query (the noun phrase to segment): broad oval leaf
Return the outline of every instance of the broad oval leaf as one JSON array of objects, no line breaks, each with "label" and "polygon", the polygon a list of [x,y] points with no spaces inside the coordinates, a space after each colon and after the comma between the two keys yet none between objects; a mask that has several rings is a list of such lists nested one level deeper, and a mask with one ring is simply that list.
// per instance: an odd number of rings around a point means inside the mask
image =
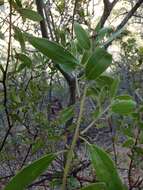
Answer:
[{"label": "broad oval leaf", "polygon": [[81,190],[107,190],[106,187],[105,183],[99,182],[97,183],[95,183],[82,188]]},{"label": "broad oval leaf", "polygon": [[38,160],[34,161],[34,162],[23,169],[15,176],[12,179],[6,186],[4,189],[5,190],[23,190],[39,176],[46,170],[53,160],[54,160],[55,156],[54,154],[49,154],[43,157]]},{"label": "broad oval leaf", "polygon": [[26,19],[27,18],[33,21],[37,21],[38,22],[42,21],[43,18],[42,18],[40,14],[35,11],[34,11],[30,9],[24,8],[19,8],[18,11],[22,17]]},{"label": "broad oval leaf", "polygon": [[75,24],[74,25],[74,29],[76,37],[80,46],[81,47],[87,50],[90,49],[91,46],[89,37],[87,33],[82,27],[82,26],[77,23]]},{"label": "broad oval leaf", "polygon": [[97,146],[93,145],[90,145],[89,148],[90,152],[91,160],[96,172],[97,179],[100,181],[105,183],[107,187],[107,190],[123,190],[124,188],[124,187],[116,169],[116,168],[113,162],[106,152]]},{"label": "broad oval leaf", "polygon": [[29,42],[37,49],[42,53],[51,59],[55,62],[62,65],[62,64],[67,66],[65,67],[70,69],[68,70],[72,70],[75,69],[75,68],[78,63],[77,59],[68,51],[58,44],[54,42],[52,42],[48,40],[45,38],[32,37],[28,37]]},{"label": "broad oval leaf", "polygon": [[117,99],[118,100],[113,101],[111,108],[113,112],[119,114],[123,115],[127,115],[131,113],[135,110],[136,106],[136,102],[130,99],[125,100],[121,100]]},{"label": "broad oval leaf", "polygon": [[97,48],[90,58],[89,59],[86,66],[86,78],[89,80],[93,80],[97,78],[111,65],[112,61],[112,55],[107,52],[103,49],[101,48]]}]

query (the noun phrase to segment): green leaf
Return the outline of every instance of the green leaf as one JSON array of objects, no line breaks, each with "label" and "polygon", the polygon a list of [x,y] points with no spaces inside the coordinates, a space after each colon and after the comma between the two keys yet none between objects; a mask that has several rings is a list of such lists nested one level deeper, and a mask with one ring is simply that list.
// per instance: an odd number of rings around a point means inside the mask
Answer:
[{"label": "green leaf", "polygon": [[134,139],[132,138],[128,138],[123,144],[122,146],[124,147],[131,148],[134,144]]},{"label": "green leaf", "polygon": [[130,138],[134,138],[134,136],[133,127],[130,125],[126,126],[128,127],[123,127],[122,126],[121,131],[123,134],[124,135]]},{"label": "green leaf", "polygon": [[32,63],[31,59],[26,55],[21,53],[17,53],[19,54],[16,54],[16,56],[20,61],[25,63],[28,67],[31,67]]},{"label": "green leaf", "polygon": [[19,72],[25,68],[25,67],[30,68],[31,68],[32,64],[32,62],[30,58],[24,54],[18,53],[20,54],[16,54],[16,58],[17,58],[23,63],[21,64],[20,64],[17,71]]},{"label": "green leaf", "polygon": [[136,106],[136,102],[130,99],[128,100],[120,100],[116,99],[118,100],[114,100],[111,107],[112,111],[115,113],[123,115],[127,115],[131,113],[135,110]]},{"label": "green leaf", "polygon": [[143,122],[139,122],[138,126],[140,130],[143,130]]},{"label": "green leaf", "polygon": [[30,9],[25,8],[22,8],[18,9],[19,12],[22,17],[26,19],[27,18],[33,21],[37,21],[38,22],[42,21],[43,17],[42,19],[41,15],[34,11]]},{"label": "green leaf", "polygon": [[74,29],[76,37],[80,46],[81,47],[87,50],[90,49],[91,46],[89,37],[87,33],[81,26],[81,24],[80,26],[77,22],[75,25],[74,23]]},{"label": "green leaf", "polygon": [[25,42],[23,34],[19,28],[14,26],[14,37],[18,42],[19,40],[20,45],[22,50],[25,50]]},{"label": "green leaf", "polygon": [[84,187],[80,190],[106,190],[106,186],[105,183],[99,182],[97,183],[95,183],[90,185],[86,187]]},{"label": "green leaf", "polygon": [[91,55],[91,52],[89,51],[85,51],[83,54],[83,55],[81,59],[81,63],[79,64],[85,65],[86,65],[86,64],[89,59]]},{"label": "green leaf", "polygon": [[136,146],[135,145],[134,150],[137,154],[137,155],[142,157],[143,155],[143,148],[138,146]]},{"label": "green leaf", "polygon": [[18,92],[17,92],[13,89],[10,95],[10,97],[12,101],[13,102],[17,103],[21,103],[21,100],[19,95]]},{"label": "green leaf", "polygon": [[97,78],[110,66],[112,62],[112,58],[111,54],[107,53],[104,49],[100,48],[97,48],[93,54],[89,59],[87,63],[86,70],[86,78],[89,80],[93,80]]},{"label": "green leaf", "polygon": [[59,115],[59,120],[60,124],[64,124],[66,122],[71,118],[73,117],[74,113],[73,107],[69,106],[71,107],[68,107],[62,110]]},{"label": "green leaf", "polygon": [[18,7],[22,8],[22,4],[21,0],[15,0],[16,3]]},{"label": "green leaf", "polygon": [[130,95],[126,94],[118,96],[116,96],[115,99],[122,100],[132,100],[132,97]]},{"label": "green leaf", "polygon": [[16,0],[11,0],[11,4],[14,10],[18,10],[19,8],[19,7],[15,1]]},{"label": "green leaf", "polygon": [[111,98],[113,98],[117,93],[119,87],[120,81],[118,78],[114,80],[113,81],[113,82],[111,86],[110,91]]},{"label": "green leaf", "polygon": [[37,49],[42,53],[51,59],[55,62],[62,65],[62,64],[67,66],[65,67],[68,68],[71,70],[75,69],[75,68],[78,63],[75,57],[68,51],[58,44],[54,42],[52,42],[44,38],[30,37],[28,37],[29,42]]},{"label": "green leaf", "polygon": [[76,47],[75,52],[81,54],[79,55],[83,55],[84,51],[84,50],[80,45],[78,41],[75,41],[75,46],[76,44],[75,49]]},{"label": "green leaf", "polygon": [[90,154],[92,163],[94,168],[95,168],[96,174],[98,180],[105,183],[107,187],[107,190],[122,190],[124,189],[123,185],[119,176],[116,168],[113,162],[106,152],[97,146],[93,145],[90,145]]},{"label": "green leaf", "polygon": [[27,67],[25,63],[21,63],[18,68],[17,71],[18,72],[20,72]]},{"label": "green leaf", "polygon": [[60,68],[64,71],[67,72],[67,73],[72,71],[73,69],[71,65],[67,64],[60,64]]},{"label": "green leaf", "polygon": [[23,169],[15,176],[10,181],[6,186],[4,189],[5,190],[23,190],[39,176],[46,170],[51,163],[55,157],[55,155],[51,154],[49,154],[43,157],[38,160],[34,161],[34,162]]},{"label": "green leaf", "polygon": [[38,139],[37,137],[36,143],[35,141],[32,147],[32,154],[36,153],[37,151],[43,148],[45,144],[44,143],[43,139],[39,137]]},{"label": "green leaf", "polygon": [[100,87],[100,88],[104,86],[107,86],[111,88],[112,85],[114,81],[114,80],[115,79],[110,76],[106,75],[102,75],[99,77],[98,78],[96,81]]}]

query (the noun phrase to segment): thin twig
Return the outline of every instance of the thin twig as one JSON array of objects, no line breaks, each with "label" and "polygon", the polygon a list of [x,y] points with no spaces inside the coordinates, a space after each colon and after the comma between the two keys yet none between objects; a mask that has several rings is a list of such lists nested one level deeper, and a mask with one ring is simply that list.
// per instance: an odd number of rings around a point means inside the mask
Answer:
[{"label": "thin twig", "polygon": [[3,104],[5,109],[6,116],[8,124],[8,129],[1,144],[0,149],[0,153],[3,150],[4,146],[9,135],[12,127],[13,127],[13,125],[11,121],[10,116],[8,109],[7,102],[7,83],[6,85],[7,78],[7,74],[10,61],[11,47],[12,30],[12,7],[11,0],[9,2],[10,6],[9,21],[9,40],[8,45],[7,56],[7,60],[5,70],[3,73],[3,84],[4,96],[4,100]]}]

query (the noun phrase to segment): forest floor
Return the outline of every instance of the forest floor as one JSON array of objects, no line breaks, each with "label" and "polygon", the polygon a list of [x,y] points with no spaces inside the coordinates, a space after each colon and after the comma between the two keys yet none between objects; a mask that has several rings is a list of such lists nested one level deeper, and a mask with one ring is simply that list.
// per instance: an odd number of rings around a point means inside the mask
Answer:
[{"label": "forest floor", "polygon": [[[122,147],[122,143],[123,143],[125,139],[123,136],[119,136],[118,142],[115,143],[117,144],[113,144],[112,139],[113,136],[112,135],[110,129],[106,128],[94,128],[87,133],[87,136],[89,140],[93,144],[99,145],[99,146],[104,148],[107,152],[109,152],[113,160],[116,160],[117,157],[117,167],[120,174],[121,178],[126,185],[128,185],[128,171],[130,163],[129,153],[130,155],[130,153],[128,148]],[[77,154],[79,158],[78,159],[82,161],[90,159],[88,157],[88,152],[85,146],[87,146],[85,144],[81,143],[77,149]],[[133,168],[132,173],[132,181],[133,183],[137,181],[137,179],[141,176],[143,176],[143,168]],[[92,181],[91,172],[91,168],[90,166],[80,173],[79,171],[79,175],[83,177],[87,177],[88,176]],[[0,177],[5,175],[7,176],[10,174],[9,171],[5,165],[4,163],[3,166],[0,167]],[[0,189],[4,189],[3,188],[7,182],[7,178],[6,180],[0,180]],[[30,188],[30,190],[43,190],[42,186],[37,188]],[[96,170],[95,172],[95,179],[96,177]],[[116,153],[116,159],[115,156],[115,151]],[[138,189],[133,189],[136,190]]]}]

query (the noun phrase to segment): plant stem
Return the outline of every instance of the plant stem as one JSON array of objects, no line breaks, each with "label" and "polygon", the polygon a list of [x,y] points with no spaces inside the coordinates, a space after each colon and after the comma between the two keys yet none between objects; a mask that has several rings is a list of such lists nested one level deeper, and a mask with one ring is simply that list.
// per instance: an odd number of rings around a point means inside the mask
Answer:
[{"label": "plant stem", "polygon": [[138,130],[137,135],[135,139],[135,142],[133,147],[131,150],[132,155],[131,153],[131,159],[129,164],[128,177],[129,186],[129,190],[132,190],[134,188],[134,184],[132,182],[132,172],[134,161],[134,152],[133,148],[136,147],[137,146],[140,133],[140,130]]},{"label": "plant stem", "polygon": [[2,80],[4,95],[4,99],[3,103],[5,111],[7,121],[8,125],[8,128],[6,133],[4,137],[0,146],[0,152],[2,151],[5,145],[7,139],[13,126],[11,121],[9,112],[7,104],[8,100],[7,93],[7,74],[10,61],[11,51],[11,47],[12,31],[12,4],[11,0],[9,2],[10,13],[9,11],[9,35],[7,54],[7,59],[5,69],[3,73],[3,80]]},{"label": "plant stem", "polygon": [[83,135],[96,123],[98,119],[99,119],[110,109],[110,105],[106,108],[105,109],[105,110],[99,114],[99,116],[95,119],[84,129],[83,128],[83,132],[82,130],[80,134]]},{"label": "plant stem", "polygon": [[113,134],[113,129],[112,122],[112,118],[110,117],[108,117],[107,120],[110,130],[111,136],[112,145],[113,149],[114,158],[116,166],[117,166],[117,154],[115,142],[115,138],[116,134]]},{"label": "plant stem", "polygon": [[78,118],[76,127],[72,142],[71,146],[69,152],[68,150],[67,158],[64,171],[63,180],[62,188],[60,189],[65,190],[66,188],[67,177],[69,172],[69,171],[73,156],[72,157],[74,149],[77,141],[79,137],[79,130],[82,117],[84,108],[84,103],[86,98],[87,86],[87,84],[84,89],[84,91],[82,99],[80,105],[80,110]]}]

